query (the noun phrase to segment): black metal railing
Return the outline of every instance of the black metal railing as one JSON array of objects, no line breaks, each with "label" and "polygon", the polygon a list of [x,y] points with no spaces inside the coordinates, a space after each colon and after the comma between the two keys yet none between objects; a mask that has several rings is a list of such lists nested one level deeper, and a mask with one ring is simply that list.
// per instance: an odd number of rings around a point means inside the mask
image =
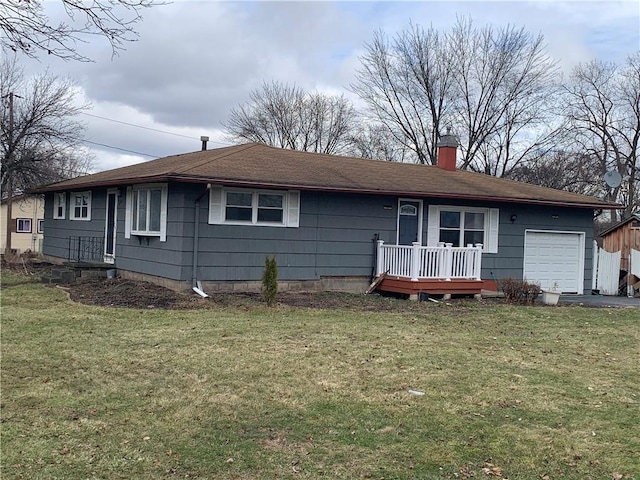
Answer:
[{"label": "black metal railing", "polygon": [[81,262],[102,262],[104,255],[104,237],[99,237],[80,236],[78,237],[69,237],[68,261]]}]

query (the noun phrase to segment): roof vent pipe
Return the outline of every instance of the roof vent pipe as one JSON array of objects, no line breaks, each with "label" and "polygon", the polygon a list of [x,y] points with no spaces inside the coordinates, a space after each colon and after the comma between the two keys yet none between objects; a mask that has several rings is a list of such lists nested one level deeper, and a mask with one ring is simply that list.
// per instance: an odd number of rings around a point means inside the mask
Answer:
[{"label": "roof vent pipe", "polygon": [[458,138],[448,130],[446,134],[441,137],[437,145],[438,152],[437,155],[437,166],[445,170],[452,171],[456,171],[457,151],[459,144]]},{"label": "roof vent pipe", "polygon": [[209,141],[209,137],[207,136],[201,136],[200,139],[202,143],[202,149],[200,150],[204,151],[207,150],[207,142]]}]

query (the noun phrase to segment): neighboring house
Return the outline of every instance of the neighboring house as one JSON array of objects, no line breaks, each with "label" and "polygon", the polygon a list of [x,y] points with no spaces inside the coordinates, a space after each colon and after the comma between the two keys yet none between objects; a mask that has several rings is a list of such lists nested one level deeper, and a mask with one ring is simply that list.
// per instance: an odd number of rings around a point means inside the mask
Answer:
[{"label": "neighboring house", "polygon": [[[28,251],[37,252],[41,251],[44,229],[44,195],[19,195],[12,198],[11,247],[18,254]],[[7,242],[7,204],[6,200],[2,200],[0,207],[0,228],[1,250],[4,254]]]},{"label": "neighboring house", "polygon": [[266,256],[276,255],[281,288],[309,288],[363,291],[376,273],[386,273],[426,292],[453,291],[458,280],[495,288],[495,280],[506,277],[526,278],[550,289],[554,283],[564,292],[579,293],[591,290],[591,279],[594,209],[618,208],[616,204],[589,197],[455,169],[456,145],[448,135],[440,144],[438,166],[397,163],[286,150],[254,143],[177,155],[60,182],[36,190],[45,194],[45,255],[52,260],[92,260],[111,263],[123,277],[153,281],[176,289],[189,288],[199,281],[205,290],[229,289],[244,290],[259,288]]},{"label": "neighboring house", "polygon": [[602,243],[602,248],[608,252],[621,252],[621,264],[620,268],[628,272],[629,266],[629,256],[632,249],[640,252],[640,213],[636,213],[623,220],[601,233]]}]

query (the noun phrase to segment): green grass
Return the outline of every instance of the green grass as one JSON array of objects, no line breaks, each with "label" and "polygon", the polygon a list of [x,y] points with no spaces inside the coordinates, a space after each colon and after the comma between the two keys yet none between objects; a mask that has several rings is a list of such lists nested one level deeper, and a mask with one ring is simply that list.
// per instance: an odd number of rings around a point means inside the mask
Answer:
[{"label": "green grass", "polygon": [[[507,478],[511,479],[572,478],[579,479],[640,478],[640,310],[610,309],[425,304],[405,314],[253,306],[199,311],[168,311],[88,307],[70,302],[62,291],[4,276],[2,292],[2,479],[143,479],[410,478]],[[409,395],[409,389],[425,392],[423,396]]]}]

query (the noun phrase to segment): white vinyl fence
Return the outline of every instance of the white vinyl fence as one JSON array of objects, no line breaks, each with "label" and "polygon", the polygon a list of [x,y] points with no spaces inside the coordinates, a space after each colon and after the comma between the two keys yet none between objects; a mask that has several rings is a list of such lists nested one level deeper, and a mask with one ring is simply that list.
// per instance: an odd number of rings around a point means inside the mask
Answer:
[{"label": "white vinyl fence", "polygon": [[598,247],[594,240],[593,259],[593,278],[592,283],[593,289],[597,290],[604,295],[618,295],[620,269],[621,251],[610,253]]},{"label": "white vinyl fence", "polygon": [[640,251],[631,249],[630,254],[630,273],[636,277],[640,278]]}]

